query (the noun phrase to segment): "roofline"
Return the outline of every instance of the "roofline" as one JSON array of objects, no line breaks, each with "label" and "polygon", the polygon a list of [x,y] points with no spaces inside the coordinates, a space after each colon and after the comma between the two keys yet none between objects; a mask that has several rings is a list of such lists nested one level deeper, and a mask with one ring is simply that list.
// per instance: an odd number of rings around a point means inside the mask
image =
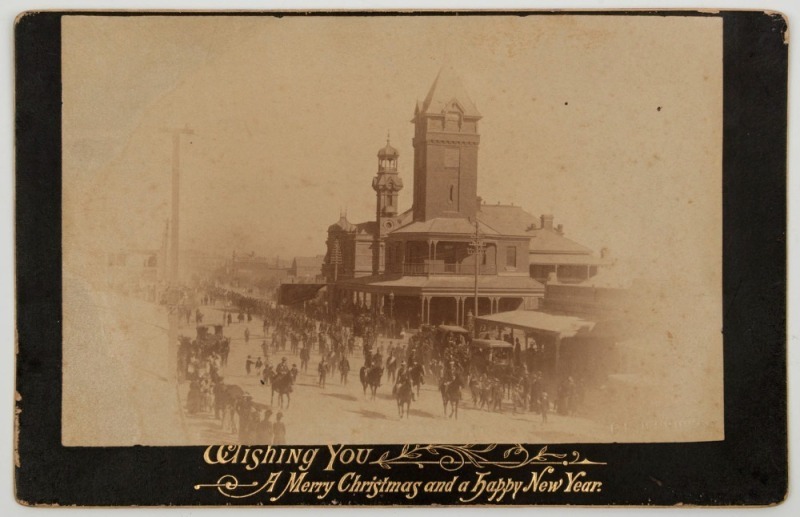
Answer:
[{"label": "roofline", "polygon": [[[474,237],[474,233],[435,232],[399,232],[397,231],[405,227],[401,227],[387,234],[387,238],[391,238],[393,236],[413,236],[417,235],[421,236],[425,235],[440,236],[451,236],[453,235],[469,237]],[[531,236],[523,234],[484,234],[480,234],[482,239],[504,238],[511,238],[519,240],[524,239],[530,240]]]}]

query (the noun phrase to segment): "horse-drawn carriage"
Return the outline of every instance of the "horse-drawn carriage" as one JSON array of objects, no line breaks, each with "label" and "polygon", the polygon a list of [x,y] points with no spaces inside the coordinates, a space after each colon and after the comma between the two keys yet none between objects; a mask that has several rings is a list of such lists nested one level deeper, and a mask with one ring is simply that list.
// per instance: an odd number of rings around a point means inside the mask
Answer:
[{"label": "horse-drawn carriage", "polygon": [[230,338],[226,338],[223,334],[223,325],[198,325],[196,328],[196,335],[195,340],[183,335],[179,337],[178,360],[178,368],[179,378],[183,379],[187,377],[192,378],[195,372],[192,372],[191,358],[193,357],[198,360],[202,360],[206,359],[214,353],[219,355],[223,366],[227,364],[227,358],[230,348]]},{"label": "horse-drawn carriage", "polygon": [[468,349],[471,338],[469,331],[459,326],[447,325],[439,325],[432,333],[432,347],[433,357],[438,363],[443,365],[452,361],[457,362],[462,370],[468,367],[469,356]]},{"label": "horse-drawn carriage", "polygon": [[486,339],[474,339],[470,346],[470,371],[473,376],[479,377],[485,374],[489,377],[497,378],[501,378],[509,374],[513,368],[513,345],[505,341]]}]

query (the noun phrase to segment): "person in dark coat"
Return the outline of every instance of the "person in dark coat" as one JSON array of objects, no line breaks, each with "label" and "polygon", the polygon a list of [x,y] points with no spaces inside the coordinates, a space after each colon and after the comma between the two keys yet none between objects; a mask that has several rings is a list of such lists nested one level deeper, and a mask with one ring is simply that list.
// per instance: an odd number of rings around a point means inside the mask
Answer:
[{"label": "person in dark coat", "polygon": [[325,357],[323,356],[318,366],[318,375],[319,373],[318,385],[323,388],[325,388],[327,374],[329,369],[329,367]]},{"label": "person in dark coat", "polygon": [[273,422],[270,420],[272,412],[271,410],[265,410],[261,420],[257,423],[256,441],[258,445],[269,445],[273,443]]},{"label": "person in dark coat", "polygon": [[187,410],[189,414],[195,414],[201,411],[202,407],[202,394],[198,380],[192,380],[190,386],[189,391],[187,397]]},{"label": "person in dark coat", "polygon": [[350,364],[347,356],[343,356],[339,363],[339,368],[341,376],[340,379],[340,384],[347,385],[348,376],[350,369]]},{"label": "person in dark coat", "polygon": [[276,421],[273,427],[273,445],[286,445],[286,430],[285,425],[282,421],[283,416],[282,412],[278,412],[276,416]]},{"label": "person in dark coat", "polygon": [[546,391],[542,391],[540,397],[540,409],[542,416],[542,423],[547,423],[547,418],[550,408],[550,402]]}]

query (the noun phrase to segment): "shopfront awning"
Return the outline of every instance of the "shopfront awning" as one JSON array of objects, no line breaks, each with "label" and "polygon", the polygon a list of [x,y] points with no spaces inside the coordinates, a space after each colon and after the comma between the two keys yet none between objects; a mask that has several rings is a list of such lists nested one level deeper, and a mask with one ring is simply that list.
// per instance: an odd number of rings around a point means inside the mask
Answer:
[{"label": "shopfront awning", "polygon": [[579,332],[589,332],[595,326],[595,322],[572,316],[554,315],[538,311],[516,310],[507,312],[481,316],[476,319],[480,322],[497,325],[528,331],[550,332],[557,335],[561,338],[575,337]]}]

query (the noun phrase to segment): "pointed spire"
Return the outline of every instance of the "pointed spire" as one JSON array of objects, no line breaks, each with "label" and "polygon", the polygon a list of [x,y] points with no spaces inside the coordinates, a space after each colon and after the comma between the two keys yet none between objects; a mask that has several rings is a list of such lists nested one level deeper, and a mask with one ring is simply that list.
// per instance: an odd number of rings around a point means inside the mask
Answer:
[{"label": "pointed spire", "polygon": [[420,112],[424,113],[439,114],[446,110],[450,105],[454,103],[463,111],[463,115],[469,117],[479,117],[481,116],[472,100],[464,87],[459,75],[453,66],[445,64],[440,69],[421,107]]}]

